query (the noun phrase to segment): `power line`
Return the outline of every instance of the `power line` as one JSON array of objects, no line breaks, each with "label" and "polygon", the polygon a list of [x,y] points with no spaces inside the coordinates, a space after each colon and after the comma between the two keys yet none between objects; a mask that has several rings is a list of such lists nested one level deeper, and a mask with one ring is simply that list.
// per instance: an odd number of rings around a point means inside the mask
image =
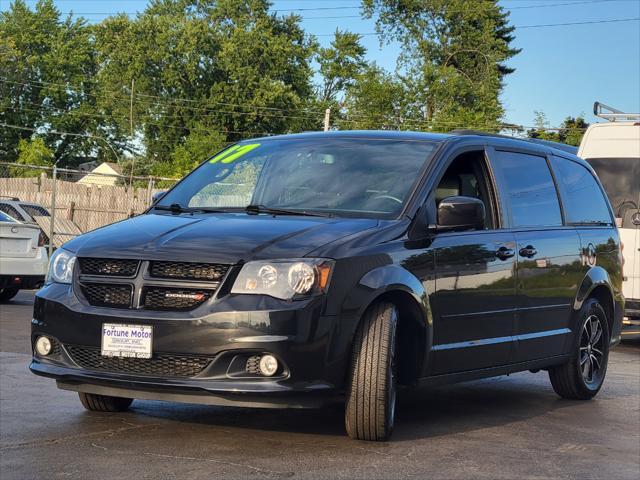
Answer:
[{"label": "power line", "polygon": [[[171,101],[167,102],[167,98],[155,95],[136,94],[135,97],[140,96],[160,100],[143,100],[143,102],[161,107],[170,107],[190,111],[199,111],[214,114],[245,115],[257,113],[253,112],[222,111],[211,107],[204,107],[183,105],[172,102],[179,101],[187,103],[201,103],[204,101],[189,99],[172,97]],[[290,118],[312,120],[321,119],[326,113],[322,110],[313,110],[302,108],[298,109],[256,106],[244,104],[235,104],[227,102],[219,102],[204,100],[205,102],[222,104],[228,106],[234,106],[247,109],[272,111],[274,115],[280,112],[300,112],[307,115],[281,115],[281,118]],[[43,88],[42,85],[54,86],[67,91],[71,88],[81,90],[78,86],[48,82],[18,82],[0,78],[0,82]],[[388,120],[394,114],[365,114],[349,114],[347,118],[340,121],[354,123],[374,119]],[[97,100],[106,97],[108,93],[114,98],[129,102],[130,94],[125,95],[112,90],[104,90],[101,95],[93,93],[79,91],[80,94],[92,97]],[[423,125],[430,123],[422,117],[403,117],[402,122]],[[183,115],[169,115],[161,112],[156,115],[167,117],[183,118]],[[436,124],[452,124],[458,126],[456,122],[437,121]],[[42,105],[26,101],[24,102],[36,106]],[[69,112],[58,107],[52,107],[64,112]],[[521,128],[538,128],[532,126],[526,127]],[[266,112],[259,115],[268,115]],[[141,103],[137,98],[136,102]]]},{"label": "power line", "polygon": [[[128,101],[130,98],[130,94],[124,95],[120,92],[112,90],[102,90],[100,94],[92,93],[83,91],[81,86],[42,81],[22,82],[7,79],[6,77],[0,77],[0,82],[5,83],[42,88],[46,86],[51,86],[66,90],[72,89],[83,95],[89,96],[98,99],[106,93],[111,94],[113,98],[117,98]],[[301,109],[290,109],[284,108],[252,105],[213,101],[208,99],[203,102],[232,107],[239,107],[247,109],[272,111],[277,112],[300,112],[315,113],[324,115],[324,111],[317,111]],[[161,106],[171,106],[188,110],[219,112],[211,107],[194,107],[172,103],[168,103],[166,97],[155,95],[136,93],[134,97],[157,99],[163,100],[160,102],[149,101],[149,102]],[[172,102],[198,103],[202,103],[204,100],[198,100],[172,97]],[[97,81],[87,79],[87,83],[97,84]],[[241,114],[241,112],[233,112]]]},{"label": "power line", "polygon": [[[572,129],[565,127],[548,127],[516,125],[507,122],[493,121],[480,122],[470,125],[463,125],[455,121],[427,121],[423,119],[408,117],[394,117],[391,115],[383,118],[388,125],[410,129],[429,129],[435,126],[445,126],[450,129],[458,128],[463,129],[469,129],[488,128],[534,130],[556,131]],[[163,127],[169,129],[177,129],[187,131],[191,133],[198,133],[243,134],[254,136],[267,136],[287,133],[282,132],[223,130],[214,130],[205,126],[190,127],[175,125],[169,125],[148,121],[143,116],[140,120],[145,124]],[[61,112],[72,116],[84,116],[108,119],[129,118],[125,115],[101,114],[73,111]],[[337,123],[341,125],[358,124],[367,120],[377,120],[379,116],[373,115],[353,120],[347,118],[339,119]],[[25,111],[47,113],[46,111],[22,107],[20,108],[8,108],[14,111]],[[586,128],[573,128],[573,130],[586,130]]]},{"label": "power line", "polygon": [[[517,29],[540,28],[548,27],[571,26],[578,25],[597,24],[612,23],[636,21],[640,21],[640,17],[635,17],[633,18],[613,19],[576,22],[570,22],[547,24],[521,25],[512,25]],[[378,32],[350,32],[363,36],[369,36],[378,35]],[[314,36],[319,37],[333,36],[335,33],[325,34],[314,34]]]},{"label": "power line", "polygon": [[[605,3],[623,1],[625,0],[578,0],[580,1],[553,3],[546,3],[531,5],[524,5],[509,7],[502,5],[498,5],[505,10],[539,9],[579,5]],[[272,7],[272,11],[277,14],[283,12],[327,11],[331,11],[356,10],[362,7],[358,5],[352,6],[324,7],[294,8],[282,8]],[[59,12],[63,15],[107,16],[120,14],[133,15],[146,12],[146,10],[136,11],[86,12],[80,12],[69,10],[70,11]],[[361,18],[361,15],[347,15],[343,16],[329,16],[303,17],[309,19],[331,19],[354,18]],[[478,6],[470,8],[448,9],[447,12],[466,12],[481,11],[483,8],[479,2]]]},{"label": "power line", "polygon": [[[111,143],[104,138],[96,135],[76,133],[53,130],[50,130],[45,133],[50,134],[68,136],[74,136],[87,138],[96,139],[103,141],[111,150],[114,154],[117,161],[120,159],[116,151],[111,144]],[[4,123],[0,123],[0,127],[3,127],[15,129],[30,131],[37,133],[39,132],[39,129],[35,128],[21,126],[8,124]]]},{"label": "power line", "polygon": [[[168,129],[179,130],[191,133],[212,133],[241,135],[264,136],[269,136],[274,134],[273,132],[261,131],[235,130],[214,130],[205,126],[191,127],[176,125],[168,125],[151,121],[147,121],[142,117],[142,123],[154,126],[157,126]],[[120,118],[125,119],[129,117],[125,116],[119,116],[111,114],[102,114],[74,111],[64,111],[63,114],[74,117],[86,117],[106,119],[110,118],[115,119]],[[22,107],[20,108],[11,108],[8,110],[19,111],[47,113],[46,111]],[[58,133],[55,131],[46,130],[45,134],[52,133]],[[31,129],[37,132],[37,129]],[[26,126],[24,129],[28,129]],[[74,135],[70,133],[68,135]]]}]

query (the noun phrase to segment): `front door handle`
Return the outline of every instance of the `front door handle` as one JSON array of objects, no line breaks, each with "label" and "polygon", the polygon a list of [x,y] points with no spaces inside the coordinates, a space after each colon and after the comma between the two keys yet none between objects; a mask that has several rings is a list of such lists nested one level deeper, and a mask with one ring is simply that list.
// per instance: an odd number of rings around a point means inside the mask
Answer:
[{"label": "front door handle", "polygon": [[537,254],[537,250],[532,246],[531,245],[527,245],[527,246],[520,249],[519,252],[520,256],[528,258],[532,258],[533,257]]},{"label": "front door handle", "polygon": [[502,260],[505,260],[514,256],[515,254],[514,250],[504,246],[499,248],[496,252],[496,257],[497,257]]}]

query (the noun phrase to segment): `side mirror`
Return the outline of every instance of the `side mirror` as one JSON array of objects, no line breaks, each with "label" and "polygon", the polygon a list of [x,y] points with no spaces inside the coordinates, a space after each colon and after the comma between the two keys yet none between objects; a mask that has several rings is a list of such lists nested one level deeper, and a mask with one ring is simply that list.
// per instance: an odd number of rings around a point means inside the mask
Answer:
[{"label": "side mirror", "polygon": [[154,204],[168,192],[166,191],[161,191],[154,193],[152,196],[151,202],[152,206]]},{"label": "side mirror", "polygon": [[484,227],[485,215],[485,207],[483,202],[477,198],[462,196],[445,197],[438,205],[437,214],[437,231],[458,230],[481,229]]}]

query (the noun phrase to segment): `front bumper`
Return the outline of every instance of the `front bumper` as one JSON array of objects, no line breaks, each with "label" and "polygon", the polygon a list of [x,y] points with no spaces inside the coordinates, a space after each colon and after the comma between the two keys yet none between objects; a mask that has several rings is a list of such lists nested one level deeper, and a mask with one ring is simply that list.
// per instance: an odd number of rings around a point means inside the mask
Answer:
[{"label": "front bumper", "polygon": [[[58,346],[53,355],[42,357],[34,353],[30,369],[35,374],[56,379],[60,388],[91,393],[98,393],[134,398],[180,401],[198,403],[263,407],[315,407],[339,398],[343,387],[348,356],[347,341],[335,341],[350,330],[347,322],[338,322],[337,317],[321,315],[324,298],[290,302],[254,295],[227,295],[209,305],[190,312],[154,312],[139,310],[125,310],[88,306],[80,301],[69,286],[52,284],[39,291],[36,298],[32,323],[32,344],[38,335],[48,335]],[[153,325],[153,356],[171,355],[178,358],[186,355],[210,359],[206,367],[194,375],[182,376],[88,368],[74,354],[74,346],[99,350],[103,323]],[[262,353],[272,353],[285,367],[276,376],[268,378],[245,375],[237,368],[239,359]]]}]

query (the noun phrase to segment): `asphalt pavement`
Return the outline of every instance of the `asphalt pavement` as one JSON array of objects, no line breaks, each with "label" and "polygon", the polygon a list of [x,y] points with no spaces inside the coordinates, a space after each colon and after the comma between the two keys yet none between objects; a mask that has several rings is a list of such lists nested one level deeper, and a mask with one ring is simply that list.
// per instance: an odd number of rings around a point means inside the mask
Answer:
[{"label": "asphalt pavement", "polygon": [[87,412],[82,408],[76,394],[56,389],[54,381],[32,375],[28,370],[30,355],[28,336],[34,292],[21,292],[13,302],[0,306],[0,479],[116,479],[315,478],[338,479],[342,478],[525,479],[640,479],[640,344],[621,345],[612,351],[604,388],[595,400],[583,402],[562,400],[554,394],[545,372],[519,374],[414,392],[406,392],[400,397],[396,430],[391,441],[385,443],[355,442],[344,435],[342,409],[335,407],[318,410],[273,410],[228,408],[146,401],[135,401],[130,412],[113,414]]}]

